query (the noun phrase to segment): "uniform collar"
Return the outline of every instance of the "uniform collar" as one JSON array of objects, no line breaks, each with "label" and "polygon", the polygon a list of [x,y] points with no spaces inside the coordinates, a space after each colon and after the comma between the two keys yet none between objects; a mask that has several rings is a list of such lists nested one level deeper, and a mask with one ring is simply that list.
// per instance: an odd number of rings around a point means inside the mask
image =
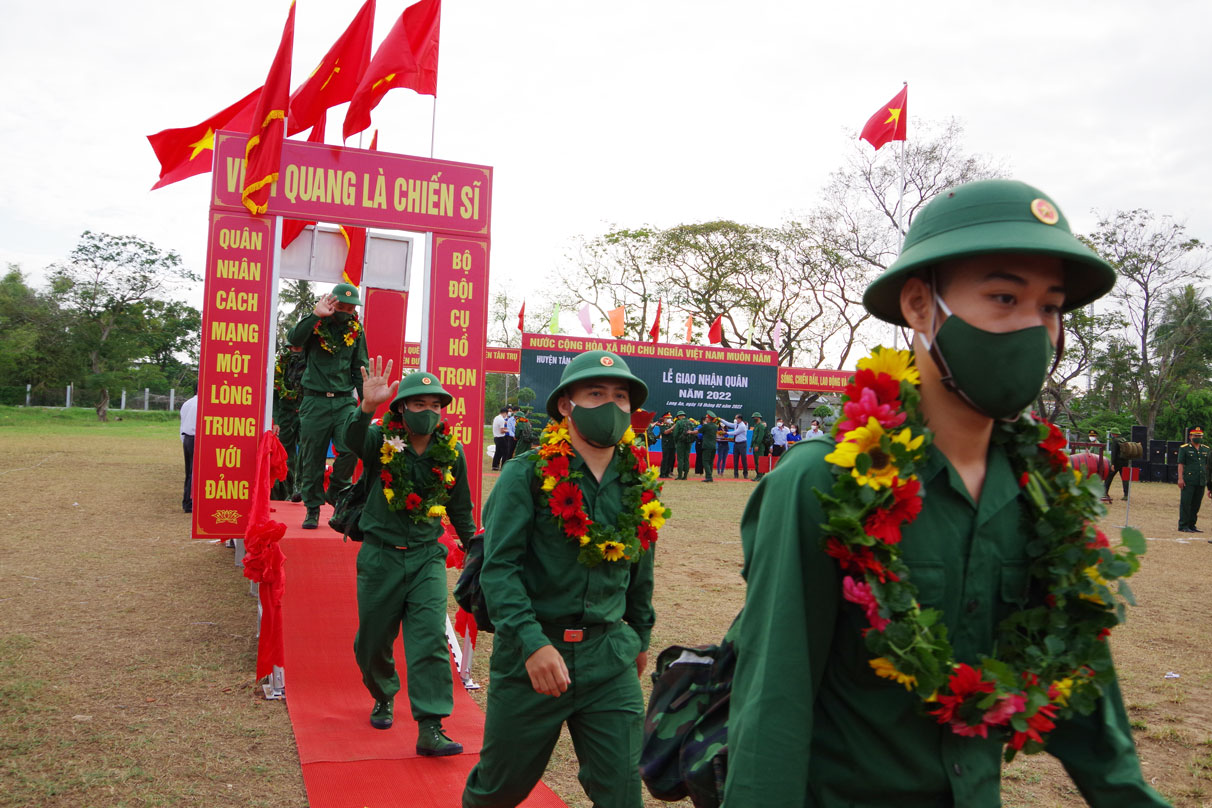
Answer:
[{"label": "uniform collar", "polygon": [[602,476],[600,482],[596,479],[583,458],[577,450],[573,447],[573,453],[570,460],[569,467],[570,472],[575,471],[583,471],[582,480],[591,480],[599,487],[605,486],[610,481],[619,476],[617,468],[617,455],[613,456]]},{"label": "uniform collar", "polygon": [[976,523],[980,525],[996,514],[1011,500],[1018,496],[1020,489],[1015,478],[1005,451],[1000,445],[991,444],[987,456],[986,476],[981,492],[979,503],[974,503],[962,479],[947,458],[934,445],[928,446],[926,463],[920,474],[924,486],[928,485],[938,474],[946,474],[946,481],[950,488],[976,511]]}]

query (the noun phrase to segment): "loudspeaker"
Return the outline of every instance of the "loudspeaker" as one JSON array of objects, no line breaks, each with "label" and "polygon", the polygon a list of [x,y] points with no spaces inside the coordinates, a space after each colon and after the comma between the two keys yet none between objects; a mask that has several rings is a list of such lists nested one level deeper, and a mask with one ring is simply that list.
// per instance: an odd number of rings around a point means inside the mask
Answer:
[{"label": "loudspeaker", "polygon": [[1151,440],[1149,443],[1149,450],[1148,459],[1151,464],[1165,465],[1166,461],[1166,451],[1167,445],[1165,440]]},{"label": "loudspeaker", "polygon": [[1178,460],[1178,453],[1182,443],[1178,441],[1167,441],[1167,448],[1166,463],[1169,465],[1177,464]]},{"label": "loudspeaker", "polygon": [[1173,484],[1177,484],[1178,480],[1178,468],[1177,464],[1166,464],[1167,475],[1166,482]]},{"label": "loudspeaker", "polygon": [[1138,470],[1139,474],[1135,479],[1142,482],[1151,481],[1151,470],[1152,466],[1150,463],[1139,460],[1132,461],[1133,468]]},{"label": "loudspeaker", "polygon": [[1142,425],[1135,425],[1131,427],[1131,441],[1147,445],[1148,441],[1148,428]]},{"label": "loudspeaker", "polygon": [[1158,464],[1150,463],[1148,480],[1152,482],[1165,482],[1167,475],[1167,467],[1163,464]]}]

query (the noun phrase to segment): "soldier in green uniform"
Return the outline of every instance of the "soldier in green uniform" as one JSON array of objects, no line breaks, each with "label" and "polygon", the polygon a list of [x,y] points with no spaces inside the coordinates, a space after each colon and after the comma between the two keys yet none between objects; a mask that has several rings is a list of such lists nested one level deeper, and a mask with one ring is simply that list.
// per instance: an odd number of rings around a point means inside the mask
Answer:
[{"label": "soldier in green uniform", "polygon": [[701,437],[701,444],[700,455],[705,475],[703,482],[713,482],[713,471],[715,467],[715,457],[719,427],[718,420],[713,411],[707,411],[703,421],[697,431]]},{"label": "soldier in green uniform", "polygon": [[752,434],[752,452],[754,460],[755,474],[755,481],[760,480],[766,475],[762,470],[764,462],[759,458],[768,458],[769,453],[765,443],[766,436],[769,435],[769,425],[764,421],[760,412],[754,412],[751,417],[753,421]]},{"label": "soldier in green uniform", "polygon": [[673,436],[676,420],[673,414],[667,412],[662,417],[662,422],[659,436],[662,446],[662,454],[659,472],[659,477],[663,479],[672,477],[676,461],[675,441]]},{"label": "soldier in green uniform", "polygon": [[[400,687],[391,647],[402,629],[407,668],[407,684],[412,717],[418,724],[417,754],[424,756],[458,755],[463,747],[443,734],[442,721],[453,709],[453,683],[445,635],[447,587],[442,517],[447,516],[464,544],[475,534],[464,449],[441,422],[441,411],[453,399],[432,373],[415,372],[389,385],[392,363],[377,357],[369,371],[361,369],[363,395],[361,404],[348,414],[343,426],[343,439],[363,461],[364,472],[373,480],[359,524],[364,536],[357,560],[358,629],[353,648],[364,683],[375,701],[369,721],[376,730],[392,727],[394,698]],[[382,425],[370,423],[376,407],[391,400]]]},{"label": "soldier in green uniform", "polygon": [[356,454],[336,438],[339,429],[356,405],[351,393],[356,389],[360,398],[362,391],[362,370],[367,364],[366,340],[355,309],[361,302],[357,287],[343,283],[334,287],[333,293],[321,299],[310,314],[293,327],[288,336],[289,342],[304,349],[307,359],[307,366],[302,379],[303,399],[300,407],[299,472],[302,497],[307,510],[302,528],[313,529],[318,528],[320,507],[325,500],[323,481],[329,443],[333,442],[335,455],[327,499],[332,504],[343,488],[350,484],[357,460]]},{"label": "soldier in green uniform", "polygon": [[302,377],[306,367],[306,357],[301,346],[287,345],[285,349],[280,351],[276,359],[273,395],[273,419],[287,456],[287,477],[275,483],[271,491],[271,499],[300,502],[297,455],[299,432],[299,418],[298,411],[302,397]]},{"label": "soldier in green uniform", "polygon": [[[915,216],[898,260],[866,289],[863,305],[876,317],[912,330],[922,418],[934,436],[917,471],[922,511],[901,529],[897,551],[908,566],[922,605],[940,610],[957,663],[974,664],[999,652],[1000,621],[1020,608],[1044,603],[1039,593],[1027,590],[1028,498],[1011,469],[1010,456],[1021,449],[995,438],[995,422],[1016,416],[1034,401],[1050,368],[1064,312],[1077,309],[1108,292],[1116,283],[1113,269],[1071,235],[1067,222],[1043,192],[1019,182],[994,180],[967,183],[940,195]],[[844,589],[838,561],[822,547],[823,504],[813,490],[833,491],[833,442],[819,439],[797,443],[755,490],[740,523],[748,594],[736,631],[737,664],[731,697],[725,808],[837,808],[847,806],[999,806],[1003,739],[982,733],[964,737],[926,713],[921,696],[876,673],[862,635],[874,625],[860,606],[864,592]],[[1143,781],[1120,693],[1113,678],[1088,715],[1062,721],[1048,737],[1047,751],[1060,760],[1089,804],[1097,808],[1136,808],[1167,804]]]},{"label": "soldier in green uniform", "polygon": [[1178,486],[1180,490],[1180,513],[1178,527],[1179,532],[1199,533],[1204,532],[1196,527],[1196,523],[1203,496],[1207,492],[1208,476],[1209,448],[1202,444],[1203,431],[1199,426],[1189,431],[1189,443],[1182,444],[1178,456]]},{"label": "soldier in green uniform", "polygon": [[515,424],[515,445],[513,455],[515,457],[525,453],[531,449],[535,440],[535,433],[531,419],[531,407],[525,406],[518,411]]},{"label": "soldier in green uniform", "polygon": [[684,411],[679,411],[671,435],[676,452],[677,480],[686,480],[690,469],[689,460],[689,450],[693,441],[692,426],[689,419]]},{"label": "soldier in green uniform", "polygon": [[[648,508],[664,508],[648,494],[659,492],[651,469],[638,482],[630,471],[635,460],[631,448],[618,443],[629,430],[630,412],[647,398],[646,384],[631,373],[623,359],[607,351],[592,351],[575,356],[547,401],[548,414],[564,427],[550,434],[539,449],[506,463],[486,505],[482,588],[496,631],[491,661],[484,741],[479,761],[468,777],[462,804],[466,808],[515,806],[524,800],[542,775],[563,724],[567,722],[580,767],[578,778],[593,804],[602,808],[642,808],[638,769],[643,707],[639,677],[645,668],[649,636],[656,617],[652,606],[653,555],[635,544],[636,558],[606,555],[606,542],[583,549],[570,520],[590,519],[598,527],[595,540],[607,535],[634,543],[639,535],[618,529],[629,487],[642,484]],[[555,462],[564,479],[548,492],[540,486]],[[580,513],[553,518],[555,502],[579,503]],[[601,560],[581,561],[589,549],[601,549]]]}]

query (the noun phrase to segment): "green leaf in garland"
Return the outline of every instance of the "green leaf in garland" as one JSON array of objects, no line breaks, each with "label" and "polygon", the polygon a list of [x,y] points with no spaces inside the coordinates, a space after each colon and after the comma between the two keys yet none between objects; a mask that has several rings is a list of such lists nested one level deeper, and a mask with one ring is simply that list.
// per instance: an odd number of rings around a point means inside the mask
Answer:
[{"label": "green leaf in garland", "polygon": [[1126,527],[1121,530],[1121,539],[1124,545],[1132,552],[1138,555],[1144,555],[1147,550],[1147,543],[1142,533],[1138,529],[1131,527]]}]

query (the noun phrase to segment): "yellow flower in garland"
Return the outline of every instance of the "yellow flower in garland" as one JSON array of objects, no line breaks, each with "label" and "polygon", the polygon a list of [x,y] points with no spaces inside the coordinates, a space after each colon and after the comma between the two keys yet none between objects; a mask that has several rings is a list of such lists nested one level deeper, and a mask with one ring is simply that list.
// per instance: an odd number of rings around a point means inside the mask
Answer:
[{"label": "yellow flower in garland", "polygon": [[383,492],[386,499],[389,503],[393,500],[394,496],[394,491],[389,487],[384,487]]},{"label": "yellow flower in garland", "polygon": [[396,451],[394,447],[391,443],[386,441],[382,444],[380,457],[382,465],[386,465],[390,463]]},{"label": "yellow flower in garland", "polygon": [[654,529],[658,530],[662,528],[665,522],[664,513],[665,507],[658,499],[654,499],[640,506],[640,509],[646,522]]},{"label": "yellow flower in garland", "polygon": [[[1108,583],[1100,574],[1095,566],[1090,566],[1085,568],[1084,573],[1090,580],[1096,584],[1106,587]],[[1084,600],[1101,605],[1106,605],[1102,597],[1096,594],[1081,594],[1079,597]]]},{"label": "yellow flower in garland", "polygon": [[882,347],[874,348],[872,355],[859,360],[857,364],[857,369],[864,370],[870,370],[877,375],[885,373],[897,381],[907,380],[914,385],[920,384],[920,374],[913,364],[911,352],[907,350],[895,350]]},{"label": "yellow flower in garland", "polygon": [[[860,485],[867,485],[877,490],[891,486],[900,473],[893,461],[892,456],[880,449],[880,438],[887,434],[892,441],[900,444],[910,451],[915,450],[921,446],[925,436],[912,437],[911,429],[906,428],[895,434],[887,433],[876,419],[871,416],[866,426],[856,428],[846,433],[842,442],[838,443],[834,451],[824,458],[825,462],[851,469],[851,474]],[[870,458],[870,464],[865,474],[857,468],[857,458],[864,453]]]},{"label": "yellow flower in garland", "polygon": [[1055,701],[1064,706],[1066,706],[1071,695],[1074,684],[1074,680],[1067,676],[1066,678],[1052,682],[1052,687],[1054,687],[1058,695]]},{"label": "yellow flower in garland", "polygon": [[582,548],[589,543],[590,539],[587,534],[579,537],[579,544]]},{"label": "yellow flower in garland", "polygon": [[621,439],[621,442],[627,445],[631,445],[634,441],[636,436],[632,428],[628,427]]},{"label": "yellow flower in garland", "polygon": [[603,552],[603,558],[607,561],[618,561],[624,558],[625,545],[623,543],[614,541],[604,541],[597,546]]},{"label": "yellow flower in garland", "polygon": [[913,688],[917,685],[917,680],[914,676],[902,673],[894,667],[891,661],[884,657],[869,660],[869,665],[877,676],[894,681],[905,686],[906,690],[911,692]]},{"label": "yellow flower in garland", "polygon": [[429,508],[427,515],[430,517],[440,517],[446,515],[446,508],[442,505],[434,505]]},{"label": "yellow flower in garland", "polygon": [[545,477],[541,489],[543,492],[548,492],[552,491],[560,480],[561,479],[553,476],[551,477]]},{"label": "yellow flower in garland", "polygon": [[454,484],[455,480],[454,475],[449,470],[445,472],[443,480],[444,484],[448,487]]},{"label": "yellow flower in garland", "polygon": [[344,336],[344,342],[346,346],[352,346],[356,339],[356,332],[352,331],[347,331]]},{"label": "yellow flower in garland", "polygon": [[458,441],[455,434],[453,429],[452,429],[447,442],[448,447],[452,449],[456,447]]}]

